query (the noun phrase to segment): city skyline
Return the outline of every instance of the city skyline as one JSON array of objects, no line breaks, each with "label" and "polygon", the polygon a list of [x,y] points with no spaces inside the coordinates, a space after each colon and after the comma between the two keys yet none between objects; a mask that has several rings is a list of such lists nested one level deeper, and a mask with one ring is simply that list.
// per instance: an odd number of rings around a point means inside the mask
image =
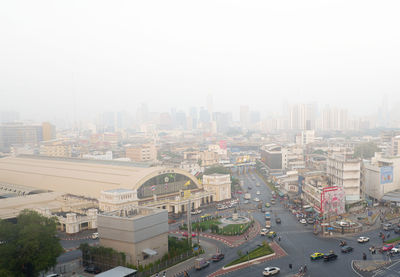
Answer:
[{"label": "city skyline", "polygon": [[[243,104],[262,112],[280,112],[282,102],[295,103],[317,102],[322,106],[328,104],[348,109],[355,115],[370,115],[376,113],[381,105],[390,108],[400,102],[400,84],[396,77],[400,75],[400,57],[397,50],[400,46],[396,28],[400,23],[395,11],[397,3],[376,6],[373,2],[357,1],[350,3],[344,1],[299,3],[295,1],[272,3],[257,1],[248,6],[237,2],[205,2],[200,6],[182,1],[143,3],[123,2],[110,6],[98,1],[95,5],[72,2],[68,5],[44,1],[37,5],[25,0],[24,8],[14,2],[3,2],[0,14],[0,31],[4,42],[0,46],[2,56],[0,93],[5,101],[1,101],[0,110],[17,110],[28,117],[88,118],[101,111],[135,110],[139,104],[146,101],[153,110],[165,112],[174,107],[180,111],[193,106],[207,106],[207,94],[214,94],[214,111],[235,111]],[[224,21],[220,20],[220,14],[225,14]]]}]

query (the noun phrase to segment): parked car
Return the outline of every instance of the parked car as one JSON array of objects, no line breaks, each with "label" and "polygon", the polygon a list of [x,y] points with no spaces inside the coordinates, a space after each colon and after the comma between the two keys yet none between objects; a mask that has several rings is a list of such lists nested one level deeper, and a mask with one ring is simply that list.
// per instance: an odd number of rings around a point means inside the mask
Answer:
[{"label": "parked car", "polygon": [[275,221],[277,224],[281,224],[281,220],[278,216],[275,220]]},{"label": "parked car", "polygon": [[83,270],[88,273],[97,274],[101,272],[101,270],[97,267],[94,265],[90,265],[88,266]]},{"label": "parked car", "polygon": [[394,249],[394,244],[385,244],[384,246],[383,244],[382,251],[388,251],[392,249],[393,247]]},{"label": "parked car", "polygon": [[91,237],[93,238],[91,239],[95,239],[94,240],[99,238],[99,234],[100,233],[97,232],[93,233]]},{"label": "parked car", "polygon": [[222,253],[218,253],[214,255],[213,255],[211,259],[213,262],[217,262],[223,259],[224,258],[224,254]]},{"label": "parked car", "polygon": [[243,192],[239,190],[235,193],[240,194],[244,193]]},{"label": "parked car", "polygon": [[394,233],[399,234],[400,232],[400,228],[398,227],[397,226],[394,230]]},{"label": "parked car", "polygon": [[360,237],[356,240],[360,243],[368,242],[370,240],[369,237]]},{"label": "parked car", "polygon": [[280,268],[276,267],[266,267],[268,268],[264,268],[263,275],[264,276],[270,276],[278,274],[280,272]]},{"label": "parked car", "polygon": [[348,253],[353,251],[353,248],[349,246],[344,246],[341,248],[341,252],[344,253]]},{"label": "parked car", "polygon": [[324,258],[323,256],[324,261],[328,261],[337,259],[338,256],[336,254],[332,253],[324,255]]},{"label": "parked car", "polygon": [[350,225],[350,223],[345,221],[340,221],[339,224],[341,227],[349,227]]},{"label": "parked car", "polygon": [[60,277],[63,275],[57,274],[51,274],[49,275],[45,276],[47,277]]},{"label": "parked car", "polygon": [[313,260],[315,260],[320,259],[324,257],[324,254],[319,252],[317,252],[313,253],[311,256],[310,254],[310,259]]},{"label": "parked car", "polygon": [[249,203],[249,200],[246,200],[242,203],[247,204]]},{"label": "parked car", "polygon": [[307,223],[306,219],[303,218],[299,220],[300,223],[306,225]]}]

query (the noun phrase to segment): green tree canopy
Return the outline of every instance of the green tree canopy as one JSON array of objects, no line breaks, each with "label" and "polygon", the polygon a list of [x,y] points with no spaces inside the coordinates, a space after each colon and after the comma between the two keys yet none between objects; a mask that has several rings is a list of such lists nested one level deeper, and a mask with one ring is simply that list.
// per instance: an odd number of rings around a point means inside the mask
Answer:
[{"label": "green tree canopy", "polygon": [[354,152],[354,156],[359,158],[366,159],[373,157],[375,152],[379,152],[380,151],[376,144],[373,142],[364,142],[355,146]]},{"label": "green tree canopy", "polygon": [[56,234],[56,220],[53,218],[48,218],[41,215],[36,212],[28,210],[23,210],[17,218],[17,223],[0,220],[0,239],[2,242],[0,245],[0,276],[23,276],[34,277],[39,276],[40,271],[46,271],[56,265],[56,259],[63,251]]}]

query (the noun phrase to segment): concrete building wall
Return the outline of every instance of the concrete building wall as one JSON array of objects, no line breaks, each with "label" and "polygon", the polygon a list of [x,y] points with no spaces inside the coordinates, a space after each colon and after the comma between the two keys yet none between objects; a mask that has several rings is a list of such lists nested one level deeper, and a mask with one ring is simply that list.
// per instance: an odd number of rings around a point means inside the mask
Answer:
[{"label": "concrete building wall", "polygon": [[[146,264],[161,258],[164,254],[168,252],[168,214],[166,210],[140,208],[140,215],[127,215],[122,212],[121,216],[118,216],[118,213],[107,213],[98,215],[98,229],[101,245],[112,248],[118,251],[126,253],[131,258],[130,262],[136,264]],[[157,251],[157,255],[148,257],[142,252],[147,248]]]}]

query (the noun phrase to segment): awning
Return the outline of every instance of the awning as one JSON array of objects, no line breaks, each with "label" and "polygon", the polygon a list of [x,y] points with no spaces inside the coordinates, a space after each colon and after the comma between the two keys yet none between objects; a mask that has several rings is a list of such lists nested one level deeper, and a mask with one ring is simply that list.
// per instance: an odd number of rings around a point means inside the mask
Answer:
[{"label": "awning", "polygon": [[157,254],[157,252],[151,249],[147,248],[145,249],[143,249],[142,252],[150,256],[153,256]]}]

